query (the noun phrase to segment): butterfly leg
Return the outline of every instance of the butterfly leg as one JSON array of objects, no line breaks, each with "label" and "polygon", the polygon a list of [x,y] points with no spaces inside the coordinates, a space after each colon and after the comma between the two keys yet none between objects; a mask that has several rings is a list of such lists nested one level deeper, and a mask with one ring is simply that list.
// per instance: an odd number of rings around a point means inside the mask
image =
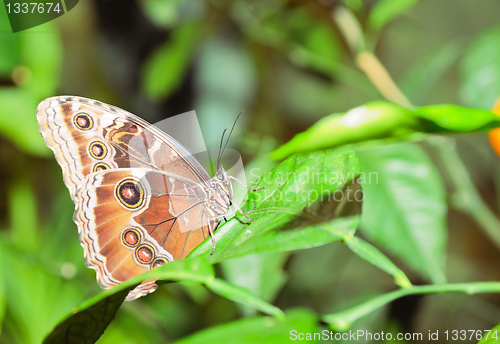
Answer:
[{"label": "butterfly leg", "polygon": [[234,205],[238,211],[248,219],[251,224],[253,222],[249,216],[241,210],[241,209],[237,204],[233,203],[231,204]]},{"label": "butterfly leg", "polygon": [[213,248],[211,254],[210,252],[210,257],[215,253],[216,245],[215,239],[214,236],[214,232],[218,227],[220,224],[220,222],[218,222],[215,228],[216,229],[212,229],[212,222],[209,222],[209,227],[208,225],[209,232],[212,242]]},{"label": "butterfly leg", "polygon": [[255,191],[264,189],[267,187],[263,186],[265,187],[260,187],[258,188],[247,185],[245,183],[238,179],[232,176],[230,176],[228,177],[236,181],[245,187],[251,189]]}]

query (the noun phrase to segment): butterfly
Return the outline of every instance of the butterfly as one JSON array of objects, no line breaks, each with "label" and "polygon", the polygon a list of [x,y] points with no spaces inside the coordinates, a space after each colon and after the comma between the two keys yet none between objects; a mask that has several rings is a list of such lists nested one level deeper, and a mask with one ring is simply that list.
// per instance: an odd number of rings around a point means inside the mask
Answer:
[{"label": "butterfly", "polygon": [[[210,236],[215,250],[213,233],[232,205],[251,221],[233,201],[231,178],[254,190],[262,189],[250,187],[228,174],[220,164],[224,134],[222,138],[215,177],[211,176],[196,158],[176,140],[137,116],[117,107],[94,100],[75,96],[59,96],[43,100],[38,106],[36,113],[40,131],[46,144],[54,153],[57,161],[62,168],[64,181],[75,204],[74,221],[78,225],[79,240],[84,250],[85,264],[96,271],[99,287],[106,289],[151,269],[187,256],[193,249]],[[132,300],[157,290],[156,281],[145,281],[129,293],[126,300]]]}]

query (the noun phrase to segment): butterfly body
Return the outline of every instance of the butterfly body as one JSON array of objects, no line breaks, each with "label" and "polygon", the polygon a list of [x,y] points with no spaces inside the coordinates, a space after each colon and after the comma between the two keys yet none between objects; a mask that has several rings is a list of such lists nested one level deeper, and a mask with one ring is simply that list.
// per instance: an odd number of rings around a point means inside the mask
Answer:
[{"label": "butterfly body", "polygon": [[[37,118],[40,130],[48,147],[52,149],[63,171],[63,178],[75,205],[74,221],[78,226],[80,242],[84,250],[86,266],[96,270],[98,283],[102,288],[109,288],[150,269],[184,257],[213,233],[223,216],[227,214],[232,203],[232,186],[225,170],[220,166],[214,177],[176,140],[134,115],[116,107],[82,97],[62,96],[45,99],[37,108]],[[154,291],[157,287],[154,281],[146,281],[131,292],[126,299],[131,300]]]}]

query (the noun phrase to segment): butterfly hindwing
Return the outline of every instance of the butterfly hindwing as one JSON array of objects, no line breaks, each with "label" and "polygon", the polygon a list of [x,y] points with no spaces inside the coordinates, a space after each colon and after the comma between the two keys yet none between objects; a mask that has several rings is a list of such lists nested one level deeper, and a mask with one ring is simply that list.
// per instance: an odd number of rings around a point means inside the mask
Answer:
[{"label": "butterfly hindwing", "polygon": [[[203,206],[205,197],[203,189],[194,183],[184,180],[177,179],[163,172],[143,169],[121,169],[95,173],[88,176],[77,190],[75,196],[76,209],[73,217],[79,228],[80,241],[84,248],[86,265],[96,270],[100,287],[108,288],[159,265],[184,257],[202,241],[209,236],[208,226],[213,225],[206,210]],[[139,287],[128,296],[130,300],[152,291],[150,283]]]}]

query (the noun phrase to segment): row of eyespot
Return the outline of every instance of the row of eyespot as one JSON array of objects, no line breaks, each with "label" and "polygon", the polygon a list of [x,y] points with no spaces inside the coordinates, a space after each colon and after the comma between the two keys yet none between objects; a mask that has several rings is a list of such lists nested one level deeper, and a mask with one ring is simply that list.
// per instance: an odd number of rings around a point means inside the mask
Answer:
[{"label": "row of eyespot", "polygon": [[[81,112],[76,114],[73,118],[73,125],[78,129],[82,131],[87,131],[92,129],[94,125],[94,122],[91,116],[83,112]],[[106,156],[108,152],[107,146],[98,141],[95,141],[90,144],[88,149],[90,154],[94,159],[99,160],[103,160]],[[95,172],[110,169],[110,167],[107,163],[99,162],[93,165],[92,171]]]},{"label": "row of eyespot", "polygon": [[141,235],[139,231],[135,228],[128,228],[123,232],[122,237],[122,241],[124,245],[131,248],[135,248],[134,254],[138,262],[145,265],[150,265],[151,268],[154,268],[169,262],[165,257],[155,257],[155,250],[151,245],[147,244],[139,244],[141,241]]}]

